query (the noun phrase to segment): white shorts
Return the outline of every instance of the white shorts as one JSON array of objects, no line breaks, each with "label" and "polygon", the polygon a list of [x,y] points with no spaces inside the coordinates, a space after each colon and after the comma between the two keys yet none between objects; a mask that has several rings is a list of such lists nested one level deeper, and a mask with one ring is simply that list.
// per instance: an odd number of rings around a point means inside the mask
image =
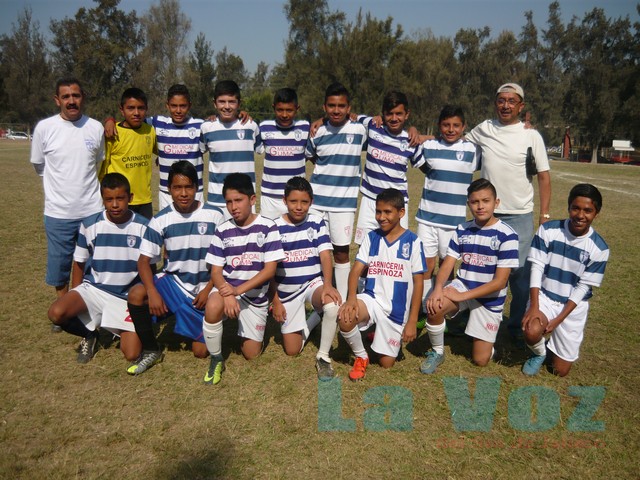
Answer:
[{"label": "white shorts", "polygon": [[[355,236],[355,243],[361,245],[366,235],[371,231],[377,229],[379,225],[375,218],[376,200],[370,198],[362,195],[359,212]],[[408,215],[406,214],[409,205],[405,204],[405,215],[401,218],[400,223],[403,228],[408,229]]]},{"label": "white shorts", "polygon": [[260,214],[265,217],[274,220],[288,212],[286,205],[283,201],[283,197],[278,199],[262,195],[260,199]]},{"label": "white shorts", "polygon": [[[311,304],[313,295],[316,290],[323,287],[323,280],[321,276],[313,280],[305,287],[305,291],[299,294],[291,300],[283,303],[286,313],[286,320],[281,326],[281,333],[286,334],[301,331],[306,327],[306,318],[305,303]],[[322,313],[321,309],[318,313]]]},{"label": "white shorts", "polygon": [[[495,312],[485,308],[476,298],[458,303],[459,311],[469,310],[469,320],[465,330],[465,334],[478,339],[491,343],[495,343],[500,324],[502,320],[502,311]],[[460,292],[464,292],[469,291],[459,278],[452,281],[445,286],[450,286]]]},{"label": "white shorts", "polygon": [[312,208],[308,211],[323,218],[327,225],[329,232],[331,243],[337,246],[347,246],[351,244],[353,232],[353,227],[355,216],[355,212],[328,212],[316,210]]},{"label": "white shorts", "polygon": [[263,341],[267,321],[268,309],[267,305],[259,307],[251,304],[241,295],[237,297],[240,307],[240,312],[238,318],[238,336],[259,342]]},{"label": "white shorts", "polygon": [[78,316],[88,329],[92,331],[99,327],[107,330],[117,335],[124,331],[135,332],[135,328],[129,313],[126,300],[115,296],[94,286],[88,282],[84,282],[77,287],[73,289],[81,296],[88,309],[87,313]]},{"label": "white shorts", "polygon": [[455,228],[449,229],[428,225],[418,222],[417,234],[423,244],[424,253],[426,258],[432,258],[438,256],[443,260],[446,256],[448,247],[451,239],[455,231]]},{"label": "white shorts", "polygon": [[[173,200],[170,194],[160,191],[158,193],[159,202],[159,206],[158,211],[160,211],[168,206],[172,204]],[[197,200],[204,203],[204,197],[203,192],[197,192],[195,198]]]},{"label": "white shorts", "polygon": [[[584,330],[587,320],[589,308],[589,301],[582,301],[577,304],[575,309],[554,329],[550,336],[547,346],[553,353],[563,360],[570,362],[576,361],[579,357],[579,351],[583,338]],[[547,317],[550,320],[558,316],[565,304],[553,301],[540,290],[539,297],[539,308]]]},{"label": "white shorts", "polygon": [[362,300],[366,307],[369,314],[369,318],[368,322],[362,322],[357,326],[362,330],[367,330],[371,325],[376,324],[376,328],[373,341],[371,345],[372,350],[378,354],[393,357],[397,357],[401,347],[404,326],[391,322],[380,306],[373,297],[367,294],[357,294],[358,300]]}]

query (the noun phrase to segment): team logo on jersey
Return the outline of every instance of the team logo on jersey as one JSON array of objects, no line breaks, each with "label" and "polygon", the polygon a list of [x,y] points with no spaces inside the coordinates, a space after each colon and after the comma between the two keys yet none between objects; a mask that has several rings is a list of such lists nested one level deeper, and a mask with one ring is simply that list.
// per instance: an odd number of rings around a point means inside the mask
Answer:
[{"label": "team logo on jersey", "polygon": [[238,139],[243,140],[245,137],[245,131],[243,130],[237,130],[237,135]]},{"label": "team logo on jersey", "polygon": [[462,161],[464,158],[464,152],[460,151],[457,151],[456,153],[456,157],[458,161]]},{"label": "team logo on jersey", "polygon": [[408,259],[410,256],[410,244],[408,243],[403,243],[401,247],[401,254],[403,258]]},{"label": "team logo on jersey", "polygon": [[204,222],[198,222],[197,226],[199,234],[202,235],[204,235],[207,231],[207,224]]},{"label": "team logo on jersey", "polygon": [[127,235],[127,245],[132,248],[133,247],[136,245],[136,236],[134,235]]},{"label": "team logo on jersey", "polygon": [[286,243],[287,239],[287,238],[286,234],[281,234],[280,239],[282,244]]},{"label": "team logo on jersey", "polygon": [[583,250],[583,251],[580,252],[580,263],[584,264],[585,266],[588,262],[590,257],[589,252]]},{"label": "team logo on jersey", "polygon": [[196,128],[189,128],[188,133],[188,135],[190,139],[194,139],[198,136]]},{"label": "team logo on jersey", "polygon": [[257,235],[257,237],[256,242],[258,247],[262,247],[264,245],[265,241],[265,237],[264,233],[260,232]]},{"label": "team logo on jersey", "polygon": [[383,141],[383,137],[379,133],[371,131],[370,133],[370,137],[375,140],[381,142]]},{"label": "team logo on jersey", "polygon": [[267,140],[275,138],[275,133],[268,133],[270,132],[261,134],[263,138],[263,139]]},{"label": "team logo on jersey", "polygon": [[458,242],[460,245],[465,244],[471,244],[472,242],[472,237],[467,235],[464,235],[459,237]]},{"label": "team logo on jersey", "polygon": [[223,240],[223,247],[226,248],[233,246],[233,239],[231,238],[226,238],[224,239]]},{"label": "team logo on jersey", "polygon": [[150,146],[152,142],[151,137],[152,136],[148,135],[146,137],[146,142],[147,146]]},{"label": "team logo on jersey", "polygon": [[297,129],[294,132],[294,137],[296,141],[300,141],[303,137],[303,133],[301,130]]},{"label": "team logo on jersey", "polygon": [[407,141],[405,140],[403,140],[400,145],[400,147],[401,151],[405,151],[407,150],[409,145]]},{"label": "team logo on jersey", "polygon": [[491,239],[490,244],[492,249],[494,250],[498,250],[500,243],[497,236],[493,236]]},{"label": "team logo on jersey", "polygon": [[91,151],[95,150],[97,145],[95,141],[94,140],[85,138],[85,144],[87,149]]},{"label": "team logo on jersey", "polygon": [[168,132],[166,129],[162,128],[157,130],[156,132],[158,136],[165,136],[169,133]]},{"label": "team logo on jersey", "polygon": [[348,134],[346,137],[347,142],[348,144],[352,144],[354,140],[355,136],[352,134]]},{"label": "team logo on jersey", "polygon": [[307,230],[307,236],[309,240],[309,241],[313,241],[315,237],[315,230],[311,227],[310,226]]}]

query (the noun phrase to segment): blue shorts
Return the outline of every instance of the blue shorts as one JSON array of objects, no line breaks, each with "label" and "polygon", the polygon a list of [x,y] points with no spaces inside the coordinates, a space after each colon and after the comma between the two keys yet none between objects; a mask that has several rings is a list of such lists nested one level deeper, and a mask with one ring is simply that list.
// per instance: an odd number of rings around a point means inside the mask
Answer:
[{"label": "blue shorts", "polygon": [[176,322],[174,330],[175,333],[192,339],[198,342],[204,343],[204,339],[202,329],[204,316],[205,312],[194,307],[192,303],[193,299],[188,296],[178,285],[172,277],[172,275],[162,273],[155,276],[154,283],[156,288],[162,297],[167,307],[176,316]]},{"label": "blue shorts", "polygon": [[47,284],[56,287],[60,287],[68,284],[71,274],[72,263],[78,235],[82,220],[68,220],[45,216],[44,221],[45,231],[47,239],[47,265],[45,281]]}]

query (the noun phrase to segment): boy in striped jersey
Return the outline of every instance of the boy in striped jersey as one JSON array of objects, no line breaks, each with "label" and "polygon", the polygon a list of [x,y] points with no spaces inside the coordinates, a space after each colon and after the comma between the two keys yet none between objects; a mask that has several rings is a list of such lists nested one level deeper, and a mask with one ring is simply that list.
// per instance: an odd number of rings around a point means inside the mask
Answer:
[{"label": "boy in striped jersey", "polygon": [[331,253],[332,247],[324,220],[317,216],[308,213],[313,200],[313,191],[308,181],[303,177],[293,177],[287,181],[284,191],[284,201],[288,212],[275,220],[286,256],[278,265],[271,287],[273,316],[276,321],[282,324],[281,329],[285,352],[289,355],[296,355],[301,352],[310,333],[320,321],[319,315],[312,314],[306,320],[305,303],[311,304],[317,314],[323,313],[320,345],[316,358],[316,367],[319,380],[326,381],[334,377],[329,351],[336,333],[338,307],[342,302],[340,295],[332,285],[332,275],[333,271]]},{"label": "boy in striped jersey", "polygon": [[473,174],[480,168],[480,153],[478,147],[462,138],[465,130],[465,118],[461,107],[447,105],[441,110],[438,121],[441,138],[427,140],[423,143],[420,155],[415,165],[426,175],[416,218],[418,224],[417,233],[423,243],[428,270],[425,274],[424,298],[427,298],[433,285],[432,277],[435,267],[437,256],[442,261],[446,256],[450,240],[457,226],[465,221],[467,196],[465,191],[473,178]]},{"label": "boy in striped jersey", "polygon": [[317,214],[323,217],[327,223],[334,251],[336,287],[342,298],[346,298],[348,288],[349,266],[349,248],[351,242],[361,174],[361,153],[367,138],[366,128],[362,124],[350,121],[349,116],[351,109],[349,91],[342,85],[334,82],[326,90],[323,108],[328,118],[327,122],[320,127],[313,138],[309,138],[306,149],[306,156],[315,166],[310,181],[315,197],[311,213]]},{"label": "boy in striped jersey", "polygon": [[[348,377],[353,381],[364,379],[370,359],[364,347],[360,330],[365,330],[375,323],[376,329],[371,347],[379,356],[379,364],[387,369],[394,365],[403,341],[410,342],[416,338],[416,326],[422,297],[423,275],[426,268],[422,245],[417,235],[401,226],[400,222],[405,213],[405,197],[399,190],[391,188],[382,191],[376,198],[376,219],[380,227],[368,233],[362,242],[349,276],[349,296],[339,310],[339,323],[341,334],[351,348],[356,358]],[[357,294],[358,280],[366,267],[368,269],[364,293]]]},{"label": "boy in striped jersey", "polygon": [[[375,229],[379,226],[375,219],[376,198],[379,193],[388,188],[395,188],[401,191],[405,199],[405,209],[408,208],[408,195],[407,172],[409,164],[416,167],[420,150],[419,146],[411,147],[409,135],[404,129],[405,124],[409,117],[409,109],[407,97],[403,92],[391,91],[385,95],[382,105],[382,119],[383,123],[380,127],[376,126],[374,119],[370,117],[359,117],[367,128],[367,152],[360,190],[362,195],[355,236],[355,243],[360,245],[368,232]],[[404,215],[401,219],[402,228],[408,229],[408,216]]]},{"label": "boy in striped jersey", "polygon": [[[197,170],[189,161],[178,161],[170,167],[168,181],[173,203],[155,215],[150,222],[141,244],[138,265],[142,285],[136,285],[129,293],[129,310],[134,324],[143,346],[143,352],[140,358],[127,369],[128,374],[139,375],[162,359],[162,351],[155,338],[151,315],[161,317],[171,312],[176,316],[175,333],[193,340],[191,347],[195,357],[206,358],[207,352],[202,333],[202,320],[207,299],[213,287],[205,256],[215,230],[223,221],[222,213],[215,207],[195,200],[198,182]],[[151,263],[160,257],[164,246],[165,262],[162,274],[153,275]]]},{"label": "boy in striped jersey", "polygon": [[258,125],[252,120],[243,124],[239,118],[241,99],[240,89],[236,83],[228,79],[217,83],[214,89],[214,105],[217,111],[217,117],[215,121],[207,121],[202,124],[201,131],[201,150],[209,153],[209,177],[207,202],[221,209],[226,219],[230,219],[230,212],[225,208],[226,202],[222,191],[225,177],[232,172],[245,173],[251,178],[255,192],[255,165],[254,152],[258,147],[260,142]]},{"label": "boy in striped jersey", "polygon": [[[525,339],[533,354],[525,363],[522,370],[528,376],[536,375],[544,362],[547,348],[553,353],[552,365],[555,374],[565,377],[577,359],[587,319],[592,289],[601,285],[609,253],[608,247],[603,238],[590,226],[602,208],[602,196],[595,186],[588,184],[578,184],[571,189],[568,199],[569,219],[549,221],[541,225],[534,237],[528,259],[531,263],[530,288],[530,300],[522,324]],[[551,334],[545,348],[545,335]]]},{"label": "boy in striped jersey", "polygon": [[305,148],[309,134],[309,122],[305,120],[296,120],[295,116],[299,108],[296,90],[289,88],[284,88],[275,91],[273,107],[275,114],[275,120],[265,120],[259,125],[261,142],[256,152],[265,154],[264,163],[264,170],[261,185],[261,196],[260,213],[265,217],[275,219],[286,213],[287,209],[282,200],[282,196],[287,180],[295,176],[305,177]]},{"label": "boy in striped jersey", "polygon": [[[426,302],[428,318],[426,327],[432,347],[421,366],[421,373],[432,374],[444,360],[444,343],[445,315],[469,309],[469,319],[465,333],[473,338],[472,360],[479,366],[487,366],[493,355],[493,348],[501,320],[510,270],[518,267],[518,236],[512,228],[494,216],[494,210],[499,204],[495,188],[488,180],[480,178],[471,183],[467,190],[467,202],[474,219],[458,226],[451,239],[446,257],[439,268],[434,287]],[[455,280],[445,285],[458,260],[462,261]]]},{"label": "boy in striped jersey", "polygon": [[255,358],[262,352],[263,340],[268,312],[268,291],[270,282],[275,274],[277,263],[285,258],[277,227],[273,221],[253,212],[256,198],[252,178],[245,173],[233,173],[226,176],[222,190],[231,219],[225,222],[217,228],[206,256],[206,262],[211,265],[211,279],[216,289],[209,296],[202,328],[207,348],[211,356],[210,366],[204,377],[205,384],[216,384],[220,381],[224,365],[221,346],[223,330],[223,319],[228,318],[238,318],[238,335],[241,339],[241,350],[244,357],[249,360]]},{"label": "boy in striped jersey", "polygon": [[79,363],[87,363],[93,356],[97,345],[98,327],[104,328],[121,337],[120,347],[126,359],[133,361],[140,355],[141,345],[127,311],[127,294],[130,288],[139,281],[136,265],[142,236],[148,222],[146,218],[129,210],[128,205],[132,197],[128,180],[120,173],[111,173],[105,175],[101,183],[101,193],[105,210],[90,216],[82,221],[74,257],[73,289],[51,305],[48,314],[52,322],[72,334],[82,337],[77,359]]}]

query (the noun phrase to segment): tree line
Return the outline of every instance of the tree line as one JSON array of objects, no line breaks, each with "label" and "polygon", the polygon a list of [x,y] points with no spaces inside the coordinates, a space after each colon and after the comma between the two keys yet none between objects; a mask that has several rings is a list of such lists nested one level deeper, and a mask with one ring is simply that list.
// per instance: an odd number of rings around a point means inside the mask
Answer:
[{"label": "tree line", "polygon": [[427,29],[407,36],[391,17],[381,20],[361,11],[351,22],[341,10],[331,11],[326,0],[288,0],[283,9],[290,25],[282,61],[272,66],[261,61],[254,72],[248,72],[242,59],[223,46],[214,48],[201,32],[190,46],[191,21],[181,10],[178,0],[158,0],[145,13],[125,12],[118,8],[120,0],[94,0],[95,7],[79,9],[73,17],[50,20],[51,41],[47,40],[28,6],[19,14],[10,34],[0,36],[0,122],[33,124],[52,113],[51,90],[56,77],[70,73],[82,80],[89,95],[87,113],[99,119],[115,112],[120,93],[129,86],[139,86],[149,95],[151,112],[162,112],[167,88],[174,83],[185,83],[192,93],[193,115],[202,117],[212,113],[212,91],[216,80],[234,79],[243,89],[243,107],[260,120],[270,115],[273,90],[286,86],[298,89],[302,115],[313,119],[321,116],[324,88],[333,81],[341,81],[352,93],[353,110],[369,114],[379,113],[382,98],[388,90],[401,90],[409,96],[412,124],[423,132],[433,132],[440,109],[449,102],[463,106],[470,127],[493,114],[493,94],[498,85],[513,80],[525,88],[527,110],[549,146],[559,144],[568,126],[576,144],[599,147],[618,137],[640,143],[640,23],[627,17],[609,18],[601,7],[563,23],[559,1],[550,2],[545,26],[536,26],[531,10],[524,15],[523,26],[516,32],[505,30],[493,36],[489,26],[479,29],[461,28],[453,37],[436,37]]}]

